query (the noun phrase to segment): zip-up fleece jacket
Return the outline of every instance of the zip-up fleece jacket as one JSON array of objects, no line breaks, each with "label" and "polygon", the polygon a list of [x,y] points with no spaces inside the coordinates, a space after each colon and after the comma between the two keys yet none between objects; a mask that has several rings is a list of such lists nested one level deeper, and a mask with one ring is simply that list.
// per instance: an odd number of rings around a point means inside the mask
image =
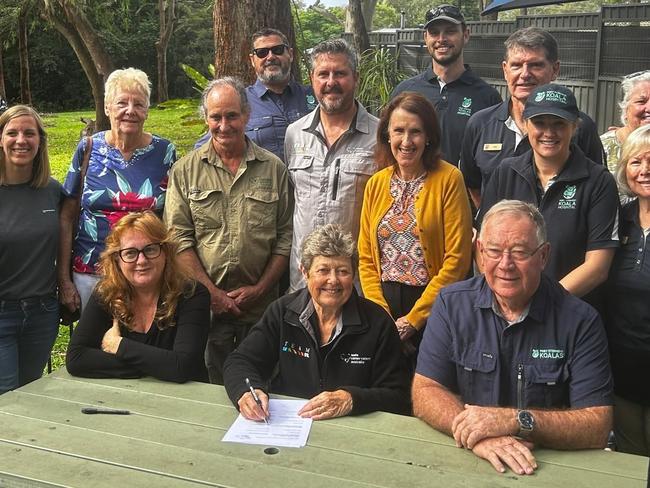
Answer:
[{"label": "zip-up fleece jacket", "polygon": [[309,399],[324,391],[345,390],[351,394],[353,401],[352,416],[378,410],[403,414],[410,412],[410,380],[405,360],[401,352],[401,344],[394,322],[383,308],[367,299],[358,296],[355,290],[342,308],[342,330],[323,356],[315,339],[301,322],[300,317],[311,299],[309,291],[305,288],[274,301],[239,347],[227,358],[224,371],[225,388],[234,405],[248,389],[244,379],[249,378],[252,386],[267,392]]}]

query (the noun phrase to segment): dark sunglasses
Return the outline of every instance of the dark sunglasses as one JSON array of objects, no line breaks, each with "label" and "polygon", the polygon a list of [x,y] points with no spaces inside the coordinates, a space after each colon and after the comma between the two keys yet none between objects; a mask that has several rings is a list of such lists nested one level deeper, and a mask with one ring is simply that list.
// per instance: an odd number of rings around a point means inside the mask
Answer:
[{"label": "dark sunglasses", "polygon": [[283,54],[288,47],[284,44],[281,44],[270,47],[252,49],[252,53],[256,55],[260,59],[266,58],[270,52],[277,56]]},{"label": "dark sunglasses", "polygon": [[431,20],[440,16],[446,16],[460,20],[464,20],[462,14],[460,10],[457,6],[451,5],[442,5],[431,9],[426,13],[425,18],[427,22]]}]

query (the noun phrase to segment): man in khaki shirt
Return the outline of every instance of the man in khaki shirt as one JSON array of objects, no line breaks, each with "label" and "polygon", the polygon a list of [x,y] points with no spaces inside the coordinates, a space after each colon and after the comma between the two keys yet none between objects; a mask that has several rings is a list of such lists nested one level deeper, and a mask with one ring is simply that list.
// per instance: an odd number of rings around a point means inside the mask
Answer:
[{"label": "man in khaki shirt", "polygon": [[261,316],[269,303],[278,297],[277,282],[287,266],[291,248],[293,200],[290,193],[286,167],[279,158],[250,141],[244,134],[250,111],[243,84],[235,78],[225,77],[211,82],[202,94],[202,109],[211,134],[211,140],[178,161],[171,172],[164,214],[165,221],[180,242],[179,256],[191,271],[194,277],[208,288],[211,296],[212,319],[206,353],[206,363],[211,383],[223,383],[223,364],[226,357],[246,335],[251,327]]}]

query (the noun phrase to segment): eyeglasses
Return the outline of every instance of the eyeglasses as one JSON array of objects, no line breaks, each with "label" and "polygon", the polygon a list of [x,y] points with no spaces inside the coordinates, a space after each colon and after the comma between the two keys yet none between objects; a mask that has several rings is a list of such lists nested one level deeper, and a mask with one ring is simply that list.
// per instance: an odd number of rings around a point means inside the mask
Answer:
[{"label": "eyeglasses", "polygon": [[431,9],[426,13],[425,18],[427,22],[440,16],[447,16],[459,20],[464,21],[464,18],[460,10],[457,6],[451,5],[442,5]]},{"label": "eyeglasses", "polygon": [[625,80],[631,80],[644,75],[650,74],[650,70],[643,70],[641,71],[636,72],[623,76],[622,79]]},{"label": "eyeglasses", "polygon": [[545,243],[541,243],[535,250],[531,251],[517,250],[519,249],[511,250],[507,250],[492,248],[482,247],[482,251],[485,256],[491,260],[500,261],[504,254],[509,254],[513,261],[518,262],[524,262],[528,260],[540,250],[543,247]]},{"label": "eyeglasses", "polygon": [[121,260],[126,263],[132,263],[138,260],[140,253],[142,253],[147,260],[155,259],[161,255],[162,247],[162,243],[153,243],[148,245],[141,249],[133,248],[125,248],[118,251],[117,252]]},{"label": "eyeglasses", "polygon": [[256,48],[252,49],[252,53],[256,55],[260,59],[266,58],[270,52],[277,56],[282,55],[288,47],[284,44],[281,44],[270,47]]}]

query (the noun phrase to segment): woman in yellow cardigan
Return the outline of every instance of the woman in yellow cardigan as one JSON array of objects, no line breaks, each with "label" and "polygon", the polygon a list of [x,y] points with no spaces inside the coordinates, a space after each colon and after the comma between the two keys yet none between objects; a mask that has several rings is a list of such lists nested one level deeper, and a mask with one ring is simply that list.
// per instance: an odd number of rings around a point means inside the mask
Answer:
[{"label": "woman in yellow cardigan", "polygon": [[440,159],[440,130],[433,106],[422,96],[413,92],[404,92],[391,101],[382,114],[378,129],[375,157],[382,170],[371,177],[365,188],[358,243],[359,255],[359,273],[364,296],[384,307],[393,317],[407,354],[412,356],[416,352],[428,315],[440,289],[465,277],[471,264],[472,217],[467,194],[462,175],[457,168]]}]

